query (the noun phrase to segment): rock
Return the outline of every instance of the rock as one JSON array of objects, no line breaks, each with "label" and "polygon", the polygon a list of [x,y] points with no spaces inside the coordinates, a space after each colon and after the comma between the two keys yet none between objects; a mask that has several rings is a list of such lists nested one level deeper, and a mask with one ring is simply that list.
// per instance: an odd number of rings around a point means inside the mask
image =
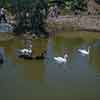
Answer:
[{"label": "rock", "polygon": [[36,34],[32,34],[32,37],[37,39],[38,38]]},{"label": "rock", "polygon": [[13,32],[13,28],[10,24],[6,23],[1,23],[0,26],[0,32]]}]

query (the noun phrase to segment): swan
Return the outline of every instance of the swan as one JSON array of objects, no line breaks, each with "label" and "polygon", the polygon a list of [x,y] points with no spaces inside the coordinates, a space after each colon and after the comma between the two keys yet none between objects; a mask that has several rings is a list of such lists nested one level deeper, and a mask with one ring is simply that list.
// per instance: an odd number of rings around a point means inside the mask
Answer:
[{"label": "swan", "polygon": [[25,53],[32,53],[32,50],[30,49],[21,49],[20,52]]},{"label": "swan", "polygon": [[88,47],[88,50],[82,49],[78,49],[79,52],[84,55],[89,55],[90,51],[90,47]]},{"label": "swan", "polygon": [[54,60],[59,63],[66,63],[67,61],[68,55],[66,54],[65,53],[64,57],[54,57]]}]

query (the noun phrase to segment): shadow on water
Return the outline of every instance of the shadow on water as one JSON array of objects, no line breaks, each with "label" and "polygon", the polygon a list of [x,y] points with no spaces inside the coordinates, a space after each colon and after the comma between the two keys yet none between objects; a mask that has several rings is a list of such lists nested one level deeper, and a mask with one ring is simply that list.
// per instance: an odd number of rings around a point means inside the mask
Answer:
[{"label": "shadow on water", "polygon": [[[47,52],[46,59],[42,60],[26,60],[16,57],[15,50],[24,47],[23,45],[23,41],[16,40],[12,42],[2,43],[4,42],[0,43],[0,46],[1,44],[3,50],[0,49],[0,51],[3,51],[4,57],[6,60],[2,66],[2,69],[0,69],[0,96],[4,95],[9,98],[7,100],[11,100],[10,97],[13,96],[17,96],[17,99],[20,100],[23,98],[26,100],[25,98],[29,97],[31,99],[30,100],[35,96],[66,96],[66,99],[71,100],[79,100],[84,98],[92,100],[95,100],[96,94],[96,72],[100,73],[99,68],[100,70],[100,65],[99,61],[100,57],[100,41],[98,40],[93,41],[95,40],[89,42],[85,41],[81,38],[67,38],[58,37],[54,38],[50,38],[49,40],[35,39],[33,41],[33,48],[32,48],[34,55],[39,55],[42,51],[47,50]],[[67,50],[68,58],[68,62],[64,64],[59,64],[54,61],[53,57],[58,56],[59,56],[63,57],[65,50]],[[90,46],[91,46],[89,55],[82,56],[78,51],[78,49],[83,48],[87,50],[89,45]],[[4,91],[6,91],[5,87],[7,88],[7,92]],[[6,83],[5,79],[6,80],[8,81]],[[3,83],[5,84],[1,84],[1,82]]]},{"label": "shadow on water", "polygon": [[0,48],[0,67],[1,69],[3,62],[4,64],[4,52],[3,48]]}]

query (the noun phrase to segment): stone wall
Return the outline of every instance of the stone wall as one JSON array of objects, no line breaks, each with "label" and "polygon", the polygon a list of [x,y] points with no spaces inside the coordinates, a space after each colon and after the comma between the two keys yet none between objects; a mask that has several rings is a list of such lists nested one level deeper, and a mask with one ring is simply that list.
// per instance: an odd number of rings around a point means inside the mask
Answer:
[{"label": "stone wall", "polygon": [[88,8],[88,12],[91,14],[95,14],[94,15],[98,13],[99,11],[100,13],[100,4],[96,3],[96,0],[88,0],[87,4]]},{"label": "stone wall", "polygon": [[67,15],[65,16],[59,16],[56,20],[55,18],[51,19],[48,19],[47,22],[48,26],[48,30],[51,32],[59,32],[63,31],[76,30],[80,30],[95,31],[100,31],[100,16],[86,16],[76,15],[78,16],[71,15]]}]

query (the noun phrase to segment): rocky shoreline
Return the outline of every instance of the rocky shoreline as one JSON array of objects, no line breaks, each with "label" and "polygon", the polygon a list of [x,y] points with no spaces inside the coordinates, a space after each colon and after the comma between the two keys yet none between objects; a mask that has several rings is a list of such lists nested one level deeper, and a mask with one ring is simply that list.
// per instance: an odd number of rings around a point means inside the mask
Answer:
[{"label": "rocky shoreline", "polygon": [[100,16],[92,16],[94,15],[91,16],[87,15],[89,16],[79,15],[68,15],[64,16],[59,16],[56,20],[56,18],[49,19],[47,20],[48,28],[49,31],[55,33],[68,31],[72,30],[70,31],[85,31],[96,32],[100,32]]},{"label": "rocky shoreline", "polygon": [[[60,33],[72,31],[84,31],[91,32],[95,32],[99,33],[100,31],[100,16],[87,16],[75,15],[77,16],[71,15],[68,15],[64,16],[60,16],[57,18],[47,19],[46,21],[46,25],[45,27],[47,31],[51,34],[54,33],[52,34],[56,33]],[[3,32],[0,32],[0,41],[6,41],[14,38],[15,37],[13,33],[5,32],[1,33]],[[14,20],[15,19],[11,20],[14,21]],[[32,37],[34,37],[33,35]]]}]

